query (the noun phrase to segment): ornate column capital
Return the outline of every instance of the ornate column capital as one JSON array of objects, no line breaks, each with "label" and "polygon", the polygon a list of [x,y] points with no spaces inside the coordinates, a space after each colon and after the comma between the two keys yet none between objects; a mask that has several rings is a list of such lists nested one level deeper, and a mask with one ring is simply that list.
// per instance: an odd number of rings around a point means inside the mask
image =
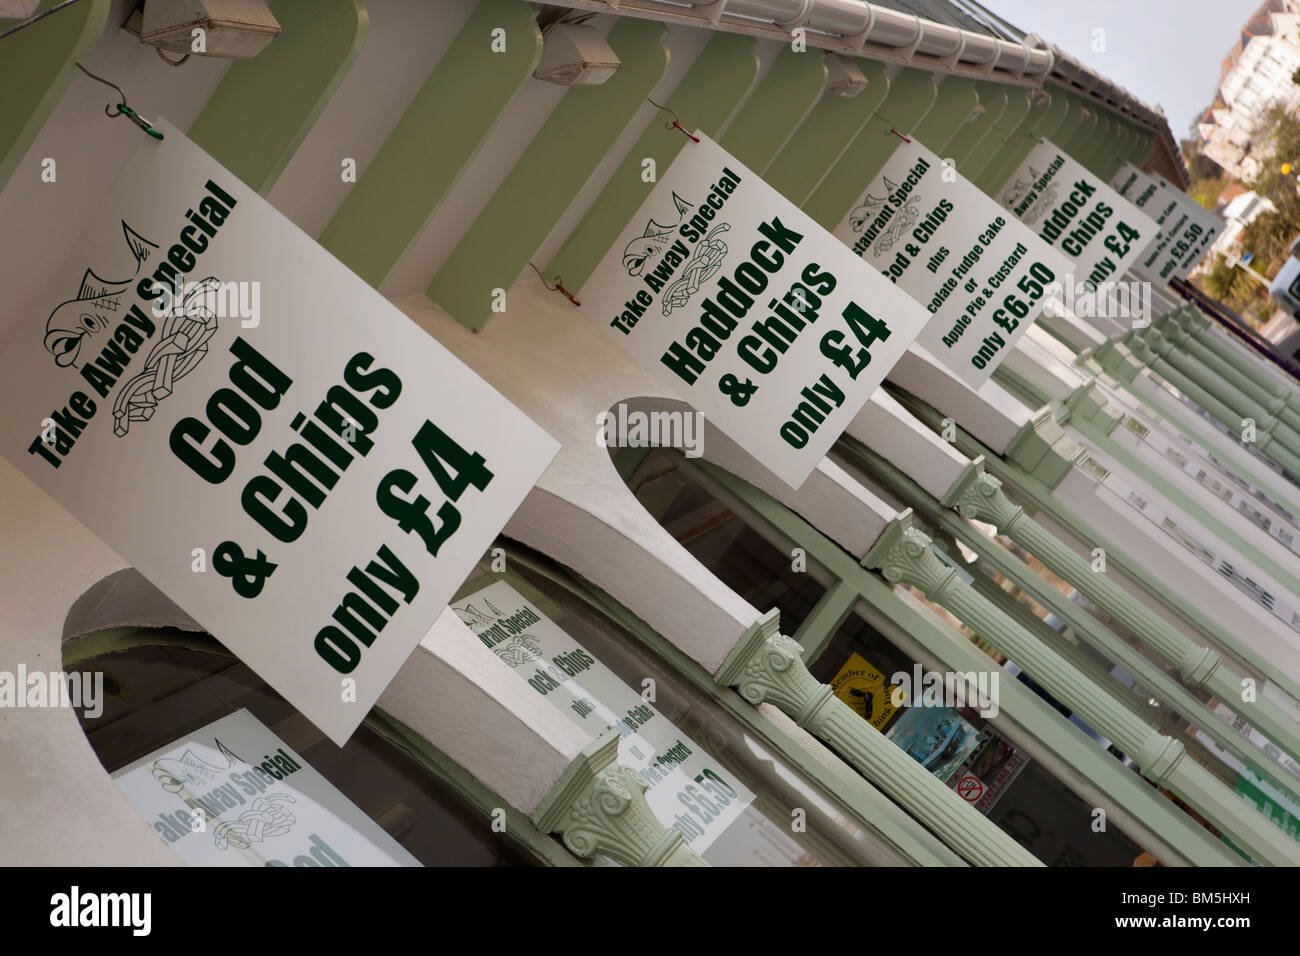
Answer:
[{"label": "ornate column capital", "polygon": [[782,710],[803,727],[831,693],[830,687],[817,681],[802,662],[803,647],[792,639],[779,633],[779,610],[773,609],[762,616],[731,650],[716,674],[715,681],[721,685],[734,687],[745,700],[754,706],[767,701]]},{"label": "ornate column capital", "polygon": [[979,456],[970,462],[942,497],[941,502],[945,507],[954,508],[965,518],[987,522],[1002,531],[1024,513],[1023,509],[1011,503],[1002,490],[1002,481],[984,471],[984,456]]},{"label": "ornate column capital", "polygon": [[565,846],[578,857],[588,858],[600,853],[625,866],[705,866],[709,865],[686,846],[680,831],[665,828],[651,811],[643,796],[648,786],[638,773],[617,763],[619,735],[612,727],[589,744],[573,761],[531,817],[542,832],[559,833]]},{"label": "ornate column capital", "polygon": [[930,599],[941,602],[941,596],[951,582],[956,579],[956,572],[946,566],[930,551],[930,538],[913,525],[913,511],[908,507],[891,521],[861,562],[863,566],[876,569],[891,583],[905,582],[920,588]]},{"label": "ornate column capital", "polygon": [[830,686],[818,682],[805,668],[800,644],[779,633],[779,614],[772,610],[751,627],[727,656],[714,678],[719,685],[735,687],[744,699],[755,705],[768,701],[830,747],[867,779],[915,816],[957,852],[976,865],[1040,866],[1037,860],[903,750],[835,696]]}]

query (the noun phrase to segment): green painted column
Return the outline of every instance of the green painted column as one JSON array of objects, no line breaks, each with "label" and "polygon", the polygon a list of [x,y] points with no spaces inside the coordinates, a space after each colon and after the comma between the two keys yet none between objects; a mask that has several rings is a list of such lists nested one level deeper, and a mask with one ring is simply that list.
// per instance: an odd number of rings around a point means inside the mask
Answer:
[{"label": "green painted column", "polygon": [[283,31],[255,59],[234,61],[188,131],[189,137],[251,187],[265,197],[330,100],[359,53],[369,27],[368,13],[360,0],[277,0],[270,6]]},{"label": "green painted column", "polygon": [[[691,142],[680,131],[665,128],[663,118],[672,114],[658,113],[624,159],[583,219],[546,268],[547,275],[561,275],[569,289],[578,291],[655,185],[642,180],[642,162],[652,158],[657,170],[665,171],[682,148]],[[698,129],[713,137],[751,91],[757,75],[758,63],[754,38],[719,32],[713,35],[664,105],[676,113],[687,130]]]},{"label": "green painted column", "polygon": [[848,98],[823,96],[804,121],[769,164],[764,175],[765,180],[790,201],[802,206],[824,175],[831,169],[873,114],[891,92],[893,86],[882,62],[858,60],[859,65],[868,77],[869,86],[856,97]]},{"label": "green painted column", "polygon": [[656,21],[622,17],[606,37],[622,65],[603,85],[571,86],[429,284],[426,294],[463,325],[477,331],[489,320],[495,289],[508,290],[525,270],[554,225],[661,79],[667,65],[666,28]]},{"label": "green painted column", "polygon": [[978,116],[971,117],[953,134],[942,154],[943,158],[951,158],[960,174],[966,175],[965,166],[984,139],[990,135],[1008,108],[1009,103],[1006,89],[999,85],[982,81],[975,84],[976,96],[981,110]]},{"label": "green painted column", "polygon": [[[1005,484],[1016,488],[1018,499],[1028,501],[1062,525],[1073,537],[1104,549],[1109,565],[1134,582],[1144,593],[1213,644],[1226,649],[1273,682],[1294,699],[1300,700],[1300,685],[1275,664],[1241,640],[1239,635],[1204,617],[1168,589],[1152,569],[1134,559],[1125,550],[1080,520],[1054,493],[1082,450],[1057,424],[1049,407],[1037,412],[1008,445],[1002,458],[958,425],[955,446],[969,458],[984,457],[988,469]],[[894,396],[917,418],[935,433],[944,432],[944,414],[904,392],[895,391]]]},{"label": "green painted column", "polygon": [[936,102],[937,89],[933,74],[928,71],[908,68],[901,71],[891,84],[888,96],[809,195],[802,208],[826,229],[834,229],[856,201],[866,184],[872,180],[902,141],[892,130],[908,135]]},{"label": "green painted column", "polygon": [[[1280,444],[1294,455],[1300,455],[1300,432],[1277,418],[1271,409],[1261,405],[1232,385],[1191,360],[1174,348],[1173,344],[1152,327],[1133,333],[1134,340],[1142,343],[1154,354],[1163,369],[1176,370],[1183,382],[1194,383],[1201,393],[1212,397],[1219,411],[1209,408],[1193,395],[1195,400],[1217,417],[1226,410],[1228,414],[1219,420],[1234,427],[1242,427],[1242,421],[1247,418],[1253,419],[1258,429],[1268,431],[1275,444]],[[1168,378],[1165,372],[1158,368],[1158,372]],[[1183,388],[1175,382],[1176,387]]]},{"label": "green painted column", "polygon": [[720,667],[715,677],[720,685],[735,687],[738,693],[753,705],[768,703],[778,708],[841,755],[853,767],[921,821],[955,851],[978,866],[1042,866],[1040,862],[971,805],[837,697],[829,685],[818,682],[805,667],[799,643],[779,633],[779,614],[772,610],[748,630]]},{"label": "green painted column", "polygon": [[[1085,407],[1087,386],[1081,386],[1066,402],[1053,404],[1053,410],[1058,424],[1072,423],[1107,457],[1128,470],[1160,492],[1164,497],[1264,572],[1274,577],[1277,583],[1294,595],[1300,598],[1300,580],[1295,573],[1296,559],[1288,554],[1279,561],[1275,551],[1261,548],[1257,540],[1242,535],[1236,522],[1229,524],[1213,513],[1201,502],[1188,495],[1181,486],[1123,445],[1113,440],[1110,435],[1121,419],[1110,418],[1093,404],[1091,422],[1086,416],[1089,410]],[[1081,410],[1076,417],[1076,408]]]},{"label": "green painted column", "polygon": [[[907,591],[896,591],[883,578],[863,567],[856,558],[789,509],[757,489],[701,459],[695,465],[688,459],[685,465],[713,495],[753,516],[751,527],[781,549],[793,542],[806,549],[808,556],[841,581],[851,585],[865,602],[934,660],[936,668],[956,673],[978,672],[990,668],[989,656]],[[1137,823],[1195,865],[1237,865],[1241,858],[1139,777],[1099,747],[1040,696],[1018,681],[1007,681],[1000,686],[999,717],[1024,730],[1083,779],[1088,780],[1106,800],[1132,814]]]},{"label": "green painted column", "polygon": [[1274,396],[1287,398],[1290,404],[1300,404],[1300,383],[1284,380],[1283,373],[1274,373],[1265,359],[1250,352],[1243,346],[1214,332],[1213,323],[1194,307],[1181,310],[1183,324],[1197,343],[1246,376],[1257,377],[1259,382],[1267,387]]},{"label": "green painted column", "polygon": [[1175,793],[1263,865],[1300,866],[1300,846],[1284,836],[1280,827],[1242,804],[1241,800],[1205,769],[1187,758],[1182,743],[1157,732],[1113,700],[1108,693],[996,608],[932,554],[929,538],[913,527],[910,508],[893,520],[863,560],[865,566],[878,568],[887,581],[917,586],[930,600],[940,604],[1018,664],[1046,690],[1137,762],[1145,778]]},{"label": "green painted column", "polygon": [[804,51],[797,52],[789,45],[781,52],[720,139],[719,144],[761,176],[791,137],[799,133],[801,127],[822,97],[826,81],[825,57]]},{"label": "green painted column", "polygon": [[[999,118],[977,146],[969,152],[964,161],[960,163],[959,170],[963,176],[975,182],[994,159],[1005,150],[1010,139],[1028,122],[1031,105],[1031,90],[1013,86],[1002,86],[1001,91],[1006,101],[1006,106]],[[982,83],[977,86],[982,91],[986,84]],[[981,102],[985,101],[985,94],[981,92]]]},{"label": "green painted column", "polygon": [[[541,50],[541,35],[535,22],[536,8],[520,0],[481,0],[427,79],[320,237],[320,243],[372,286],[380,288],[403,253],[420,234],[536,66]],[[505,30],[505,52],[493,52],[493,29]]]},{"label": "green painted column", "polygon": [[[77,4],[24,29],[0,42],[0,190],[6,185],[23,157],[65,93],[77,71],[74,63],[90,54],[104,30],[111,0],[83,0]],[[115,101],[113,91],[95,84],[107,103]],[[42,0],[38,11],[49,10],[57,0]],[[39,182],[40,167],[31,170],[31,183]]]},{"label": "green painted column", "polygon": [[1038,143],[1042,140],[1052,140],[1059,130],[1067,126],[1071,109],[1077,109],[1071,100],[1059,91],[1052,93],[1045,88],[1039,91],[1041,98],[1032,106],[1025,124],[1009,138],[1001,151],[975,179],[976,184],[991,196],[995,195]]},{"label": "green painted column", "polygon": [[[1274,759],[1215,715],[1206,704],[1165,671],[1163,664],[1148,659],[1142,652],[1048,582],[996,539],[976,530],[928,494],[918,483],[871,449],[846,434],[837,446],[928,522],[975,552],[982,560],[1070,627],[1073,632],[1123,669],[1185,719],[1190,720],[1227,751],[1283,789],[1300,795],[1300,781],[1282,772]],[[1019,603],[1011,599],[1003,609],[1019,621],[1086,672],[1092,659],[1071,657],[1064,640]],[[975,577],[976,589],[997,603],[998,596],[1006,592],[978,573]],[[1109,675],[1103,671],[1094,675],[1103,685],[1115,691],[1116,700],[1127,706],[1127,695],[1109,683]],[[962,502],[970,493],[959,493],[956,511],[966,517]],[[988,523],[979,502],[975,519]],[[1073,584],[1073,580],[1049,565],[1049,570]],[[964,474],[954,484],[954,489],[969,477]],[[1114,617],[1104,602],[1093,600]],[[975,463],[982,469],[983,458],[976,458]],[[985,480],[997,481],[986,473]]]},{"label": "green painted column", "polygon": [[1220,658],[1218,651],[1199,645],[1157,615],[1103,573],[1096,573],[1088,562],[1006,498],[1000,481],[985,472],[982,459],[974,460],[943,496],[942,503],[969,519],[987,522],[1041,561],[1049,569],[1103,609],[1144,644],[1175,666],[1187,685],[1208,690],[1291,755],[1300,759],[1300,727],[1274,703],[1261,697],[1253,701],[1243,701],[1244,679]]},{"label": "green painted column", "polygon": [[1251,399],[1293,429],[1300,429],[1300,410],[1288,402],[1288,396],[1279,394],[1268,387],[1257,371],[1251,375],[1245,374],[1200,343],[1192,333],[1191,327],[1180,310],[1163,317],[1155,323],[1157,328],[1173,346],[1176,353],[1184,357],[1190,367],[1194,363],[1205,369],[1206,374],[1216,376]]},{"label": "green painted column", "polygon": [[912,135],[931,150],[942,158],[948,158],[948,145],[962,129],[979,102],[974,80],[949,74],[939,82],[935,103],[917,125]]}]

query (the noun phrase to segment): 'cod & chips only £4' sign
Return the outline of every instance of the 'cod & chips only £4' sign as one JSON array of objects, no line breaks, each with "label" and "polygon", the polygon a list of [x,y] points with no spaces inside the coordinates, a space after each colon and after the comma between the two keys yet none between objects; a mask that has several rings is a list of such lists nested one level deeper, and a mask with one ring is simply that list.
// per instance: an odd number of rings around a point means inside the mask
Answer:
[{"label": "'cod & chips only \u00a34' sign", "polygon": [[926,324],[926,311],[721,147],[696,130],[699,142],[687,143],[581,290],[582,313],[783,481],[798,488]]},{"label": "'cod & chips only \u00a34' sign", "polygon": [[345,742],[557,452],[557,442],[357,276],[175,129],[161,123],[166,139],[142,142],[84,235],[0,357],[8,413],[0,420],[0,452],[91,529],[340,745]]}]

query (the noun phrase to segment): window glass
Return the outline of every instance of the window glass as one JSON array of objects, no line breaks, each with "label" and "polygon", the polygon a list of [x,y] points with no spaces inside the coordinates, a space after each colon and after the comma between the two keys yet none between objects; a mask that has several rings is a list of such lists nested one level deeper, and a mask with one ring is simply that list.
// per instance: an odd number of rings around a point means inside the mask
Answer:
[{"label": "window glass", "polygon": [[873,835],[866,833],[840,805],[690,679],[665,664],[636,637],[538,569],[548,563],[502,540],[509,553],[505,569],[489,554],[451,603],[459,615],[523,679],[594,737],[611,724],[620,732],[620,762],[640,773],[649,786],[646,799],[664,824],[680,830],[689,845],[714,865],[775,866],[861,865],[872,862]]},{"label": "window glass", "polygon": [[694,480],[688,471],[678,468],[682,456],[676,451],[656,451],[647,460],[658,466],[653,475],[630,486],[642,506],[699,561],[722,582],[762,612],[779,608],[782,633],[794,635],[823,595],[828,574],[803,554],[781,549],[757,533]]},{"label": "window glass", "polygon": [[[89,743],[110,774],[244,708],[423,865],[487,866],[535,863],[531,855],[503,834],[493,833],[490,819],[476,811],[449,786],[369,726],[361,725],[344,747],[338,748],[268,685],[211,638],[169,631],[155,633],[157,642],[100,655],[69,669],[79,672],[104,672],[105,703],[102,715],[92,719],[77,711]],[[237,819],[248,811],[241,805],[208,826]],[[266,859],[278,852],[268,840],[264,851]]]}]

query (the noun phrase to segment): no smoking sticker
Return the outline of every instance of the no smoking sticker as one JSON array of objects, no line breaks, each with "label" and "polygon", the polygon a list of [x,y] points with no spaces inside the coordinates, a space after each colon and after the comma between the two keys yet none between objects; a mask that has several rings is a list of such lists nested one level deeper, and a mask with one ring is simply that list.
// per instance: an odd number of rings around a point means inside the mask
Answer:
[{"label": "no smoking sticker", "polygon": [[980,779],[973,775],[967,774],[959,779],[956,786],[957,793],[964,800],[970,803],[977,803],[984,793],[984,785]]}]

